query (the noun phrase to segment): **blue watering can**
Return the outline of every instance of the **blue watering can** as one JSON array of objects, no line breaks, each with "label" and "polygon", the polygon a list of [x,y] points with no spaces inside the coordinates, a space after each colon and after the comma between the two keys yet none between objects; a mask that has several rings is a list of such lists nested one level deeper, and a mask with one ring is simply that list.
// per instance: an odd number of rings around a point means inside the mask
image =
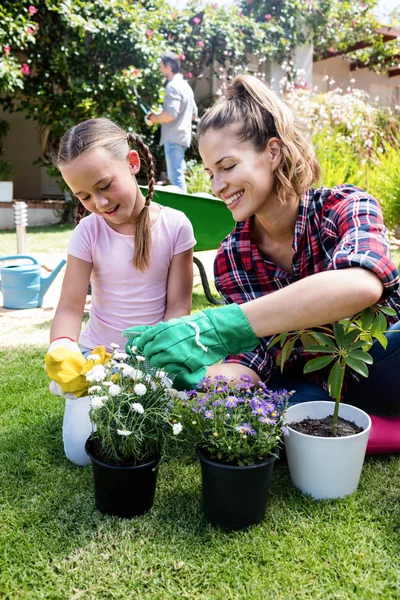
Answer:
[{"label": "blue watering can", "polygon": [[0,288],[3,294],[3,304],[4,308],[15,309],[25,309],[41,307],[44,295],[65,263],[67,262],[63,259],[51,273],[45,277],[41,276],[41,267],[37,260],[30,256],[22,255],[0,256],[0,261],[6,261],[16,259],[29,259],[33,264],[12,264],[0,268]]}]

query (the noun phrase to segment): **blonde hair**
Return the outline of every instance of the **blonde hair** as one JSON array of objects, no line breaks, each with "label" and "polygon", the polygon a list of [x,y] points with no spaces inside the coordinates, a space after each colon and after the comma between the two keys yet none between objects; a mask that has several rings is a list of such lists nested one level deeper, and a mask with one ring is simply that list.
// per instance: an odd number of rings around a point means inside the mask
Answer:
[{"label": "blonde hair", "polygon": [[[155,167],[153,157],[148,147],[137,134],[125,132],[119,125],[106,118],[98,118],[84,121],[68,130],[62,138],[60,142],[56,164],[58,168],[69,163],[85,153],[96,148],[105,148],[115,160],[123,162],[127,160],[128,153],[131,147],[138,151],[146,167],[148,183],[148,192],[145,202],[145,207],[140,213],[136,221],[135,234],[135,247],[133,261],[135,268],[144,271],[148,266],[150,260],[151,238],[151,225],[148,207],[154,194],[155,178]],[[77,225],[86,212],[85,207],[79,202],[75,221]]]},{"label": "blonde hair", "polygon": [[227,91],[227,98],[219,102],[206,112],[198,125],[198,135],[199,139],[208,129],[221,129],[227,126],[235,126],[235,134],[240,141],[244,142],[248,141],[252,143],[256,151],[260,152],[264,151],[269,140],[274,137],[278,138],[281,144],[282,160],[275,173],[276,177],[273,191],[280,201],[284,204],[286,196],[295,194],[298,198],[319,179],[321,170],[305,124],[296,117],[285,103],[271,90],[263,83],[254,76],[242,74],[234,78]]}]

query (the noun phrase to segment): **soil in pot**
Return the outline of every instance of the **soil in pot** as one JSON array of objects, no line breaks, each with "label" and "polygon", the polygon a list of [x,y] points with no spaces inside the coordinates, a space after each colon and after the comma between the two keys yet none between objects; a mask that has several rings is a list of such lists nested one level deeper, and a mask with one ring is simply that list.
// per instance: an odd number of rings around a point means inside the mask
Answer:
[{"label": "soil in pot", "polygon": [[333,416],[331,415],[324,418],[316,419],[306,418],[299,422],[289,423],[290,428],[294,429],[294,430],[304,434],[316,437],[344,437],[354,435],[362,432],[364,429],[353,422],[339,417],[338,419],[336,436],[333,436],[332,431],[332,426]]}]

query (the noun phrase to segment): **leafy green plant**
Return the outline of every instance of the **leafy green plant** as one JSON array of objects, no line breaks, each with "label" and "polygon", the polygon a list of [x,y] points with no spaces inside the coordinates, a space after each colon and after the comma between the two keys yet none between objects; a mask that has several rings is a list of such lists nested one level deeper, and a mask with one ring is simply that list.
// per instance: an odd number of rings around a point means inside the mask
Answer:
[{"label": "leafy green plant", "polygon": [[304,367],[304,375],[332,365],[327,381],[329,394],[335,400],[335,404],[332,425],[332,435],[336,436],[339,410],[345,373],[348,367],[363,377],[368,377],[368,366],[374,362],[368,351],[376,339],[385,349],[388,343],[384,333],[388,327],[385,315],[392,316],[396,314],[394,309],[384,306],[375,305],[358,313],[350,318],[343,319],[335,323],[331,327],[325,326],[315,327],[288,333],[283,333],[275,337],[269,345],[270,347],[277,343],[281,342],[280,366],[282,373],[285,364],[297,343],[302,343],[305,353],[320,355],[307,361]]},{"label": "leafy green plant", "polygon": [[379,155],[379,163],[377,167],[372,170],[369,179],[368,191],[379,200],[381,205],[385,223],[388,227],[393,228],[400,224],[400,141],[390,143],[386,142],[382,144],[383,148],[383,152]]},{"label": "leafy green plant", "polygon": [[13,167],[11,161],[6,160],[0,158],[0,181],[11,181],[13,176]]},{"label": "leafy green plant", "polygon": [[187,162],[187,171],[185,175],[187,186],[188,193],[191,194],[201,192],[212,194],[209,176],[205,173],[203,164],[197,163],[195,160]]}]

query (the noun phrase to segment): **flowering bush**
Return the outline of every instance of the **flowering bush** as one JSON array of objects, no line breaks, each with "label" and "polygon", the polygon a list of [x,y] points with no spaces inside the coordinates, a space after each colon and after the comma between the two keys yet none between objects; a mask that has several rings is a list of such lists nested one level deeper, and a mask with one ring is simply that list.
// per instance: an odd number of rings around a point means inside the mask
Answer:
[{"label": "flowering bush", "polygon": [[96,445],[96,452],[106,461],[114,464],[136,464],[162,455],[167,438],[171,435],[178,435],[182,429],[182,425],[172,420],[171,409],[172,405],[171,396],[174,392],[171,381],[164,372],[147,366],[144,357],[133,353],[131,357],[123,352],[118,352],[116,344],[111,360],[106,364],[94,366],[85,376],[91,385],[88,390],[91,400],[90,418],[94,426],[92,437]]},{"label": "flowering bush", "polygon": [[260,462],[270,455],[276,455],[282,436],[286,434],[284,423],[284,417],[289,398],[293,392],[282,390],[278,392],[271,392],[261,381],[257,389],[248,375],[241,375],[239,384],[230,384],[225,376],[220,375],[213,378],[205,377],[199,382],[198,387],[201,391],[194,390],[180,394],[183,399],[175,405],[183,422],[185,430],[192,434],[195,443],[214,461],[236,465],[248,465]]}]

